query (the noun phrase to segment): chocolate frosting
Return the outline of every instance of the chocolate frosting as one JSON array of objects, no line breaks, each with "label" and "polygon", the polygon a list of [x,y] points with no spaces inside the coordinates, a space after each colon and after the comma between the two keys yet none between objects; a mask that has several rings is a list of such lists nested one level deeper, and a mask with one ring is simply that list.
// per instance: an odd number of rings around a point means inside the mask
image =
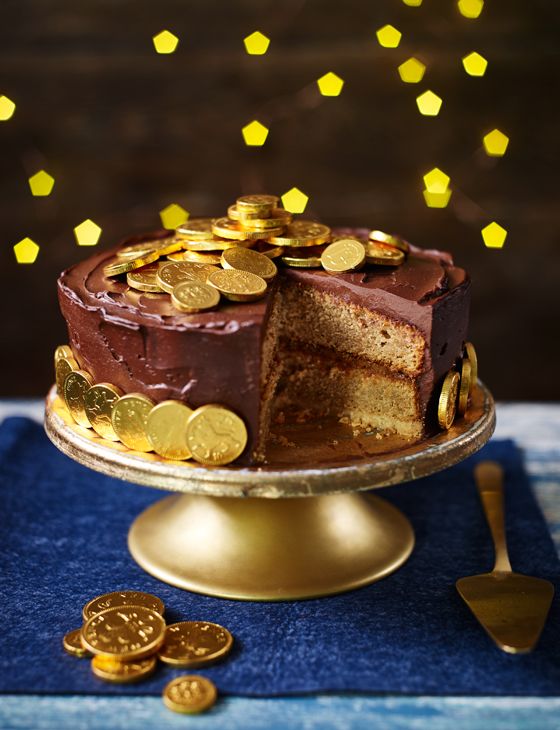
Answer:
[{"label": "chocolate frosting", "polygon": [[[249,463],[257,440],[260,408],[261,347],[274,288],[262,299],[252,303],[222,303],[217,310],[191,315],[179,312],[172,306],[168,295],[137,292],[129,288],[124,280],[104,277],[103,267],[115,253],[115,249],[96,254],[63,272],[58,283],[61,309],[67,322],[71,344],[79,364],[90,373],[96,382],[110,382],[128,392],[141,392],[157,401],[174,398],[186,401],[193,408],[211,402],[223,403],[241,415],[248,426],[250,445],[238,463]],[[407,258],[400,267],[368,267],[362,271],[333,276],[322,270],[282,268],[276,285],[280,285],[284,277],[328,292],[341,300],[379,311],[419,328],[428,343],[423,371],[418,382],[421,412],[427,408],[435,385],[460,354],[467,329],[471,281],[463,269],[454,266],[449,253],[412,247]],[[126,239],[121,246],[169,235],[169,231],[158,231]],[[367,237],[366,229],[337,229],[334,234]]]}]

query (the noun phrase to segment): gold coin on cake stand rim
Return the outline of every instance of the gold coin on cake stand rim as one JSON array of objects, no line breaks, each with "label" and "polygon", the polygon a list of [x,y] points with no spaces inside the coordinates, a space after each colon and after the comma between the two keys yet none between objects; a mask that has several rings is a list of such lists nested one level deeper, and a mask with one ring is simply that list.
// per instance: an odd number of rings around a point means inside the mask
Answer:
[{"label": "gold coin on cake stand rim", "polygon": [[240,247],[235,247],[224,251],[221,257],[221,262],[224,269],[232,269],[250,272],[259,276],[266,281],[271,281],[276,275],[278,271],[276,266],[270,258],[253,250]]},{"label": "gold coin on cake stand rim", "polygon": [[151,399],[140,393],[130,393],[119,398],[112,409],[111,418],[113,429],[119,440],[128,448],[135,451],[148,452],[154,450],[146,435],[148,414],[155,405]]},{"label": "gold coin on cake stand rim", "polygon": [[203,282],[190,280],[179,283],[171,292],[171,300],[173,305],[182,312],[189,313],[195,313],[211,309],[217,306],[220,300],[220,294],[217,289]]},{"label": "gold coin on cake stand rim", "polygon": [[397,266],[403,263],[405,255],[403,251],[391,245],[375,241],[368,241],[365,245],[365,253],[367,263],[376,265],[391,266]]},{"label": "gold coin on cake stand rim", "polygon": [[192,262],[179,261],[177,262],[169,262],[161,264],[156,277],[158,284],[162,290],[170,294],[176,286],[185,281],[201,281],[205,283],[208,275],[214,271],[219,271],[218,267],[211,265]]},{"label": "gold coin on cake stand rim", "polygon": [[187,442],[193,458],[200,463],[207,465],[219,466],[231,463],[241,455],[247,445],[247,431],[244,421],[236,414],[230,410],[218,404],[208,404],[196,409],[188,419],[187,428]]},{"label": "gold coin on cake stand rim", "polygon": [[229,300],[233,301],[246,302],[261,298],[266,293],[267,287],[267,283],[262,277],[247,271],[243,271],[236,269],[222,269],[209,275],[207,283],[214,287]]},{"label": "gold coin on cake stand rim", "polygon": [[150,252],[132,259],[125,260],[119,259],[116,257],[103,267],[103,272],[106,277],[113,277],[121,275],[155,262],[162,255],[155,250],[151,250]]},{"label": "gold coin on cake stand rim", "polygon": [[158,613],[163,616],[165,610],[165,606],[160,598],[151,594],[139,591],[124,590],[126,591],[115,591],[97,596],[86,603],[82,609],[82,614],[84,621],[110,608],[129,606],[142,606]]},{"label": "gold coin on cake stand rim", "polygon": [[184,249],[189,251],[208,252],[213,252],[226,250],[235,246],[242,246],[249,247],[253,245],[253,241],[248,240],[242,241],[238,241],[222,238],[215,236],[212,240],[196,241],[192,241],[188,239],[184,239],[182,243]]},{"label": "gold coin on cake stand rim", "polygon": [[93,380],[89,374],[85,371],[77,369],[69,373],[65,379],[63,388],[64,400],[67,408],[74,421],[79,425],[87,428],[91,428],[91,424],[86,414],[85,407],[85,394],[93,385]]},{"label": "gold coin on cake stand rim", "polygon": [[66,345],[58,345],[55,350],[54,357],[55,365],[58,360],[64,358],[74,358],[73,352],[70,346]]},{"label": "gold coin on cake stand rim", "polygon": [[163,644],[165,633],[165,622],[160,613],[144,606],[116,606],[100,612],[88,619],[82,628],[81,637],[83,646],[93,654],[107,656],[120,661],[130,661],[154,655]]},{"label": "gold coin on cake stand rim", "polygon": [[266,213],[272,210],[278,206],[279,199],[277,196],[265,194],[252,194],[239,197],[236,201],[236,207],[238,212],[242,215],[246,213],[254,213],[261,214],[261,217],[266,217]]},{"label": "gold coin on cake stand rim", "polygon": [[270,217],[262,218],[244,218],[242,217],[237,221],[243,229],[253,231],[261,231],[265,232],[270,229],[286,227],[285,226],[292,222],[292,216],[288,211],[284,211],[280,209],[276,209],[272,212]]},{"label": "gold coin on cake stand rim", "polygon": [[445,377],[442,387],[438,403],[438,422],[442,429],[447,430],[451,427],[455,418],[457,406],[457,400],[460,378],[459,373],[454,370],[450,370]]},{"label": "gold coin on cake stand rim", "polygon": [[91,653],[81,644],[81,627],[65,634],[62,641],[64,650],[71,655],[80,658],[91,656]]},{"label": "gold coin on cake stand rim", "polygon": [[64,382],[68,374],[73,371],[78,370],[79,366],[76,360],[72,357],[59,357],[57,360],[55,355],[55,377],[58,395],[62,398],[64,398]]},{"label": "gold coin on cake stand rim", "polygon": [[281,234],[284,229],[279,227],[264,231],[251,231],[243,228],[240,222],[231,220],[224,217],[215,220],[212,229],[215,235],[221,237],[236,240],[256,240],[266,238],[270,236]]},{"label": "gold coin on cake stand rim", "polygon": [[467,411],[471,386],[471,375],[472,369],[470,361],[466,358],[463,358],[461,366],[460,382],[457,409],[459,414],[464,415]]},{"label": "gold coin on cake stand rim", "polygon": [[370,241],[384,243],[390,245],[399,249],[405,253],[409,253],[410,246],[408,242],[397,236],[389,234],[379,230],[371,230],[368,237]]},{"label": "gold coin on cake stand rim", "polygon": [[321,255],[321,264],[324,269],[330,273],[335,274],[356,271],[363,267],[365,263],[365,249],[363,244],[360,240],[349,237],[344,237],[336,240],[329,244],[324,250]]},{"label": "gold coin on cake stand rim", "polygon": [[217,691],[213,682],[208,678],[197,675],[184,675],[176,678],[170,681],[165,687],[162,694],[163,701],[167,708],[175,712],[186,714],[193,714],[202,712],[208,709],[215,704],[217,697]]},{"label": "gold coin on cake stand rim", "polygon": [[178,227],[176,231],[180,237],[185,237],[191,240],[212,240],[213,236],[212,229],[212,225],[215,219],[211,218],[197,218],[195,219],[190,219]]},{"label": "gold coin on cake stand rim", "polygon": [[466,342],[464,347],[466,355],[471,365],[471,381],[469,394],[472,395],[477,383],[478,375],[478,361],[476,353],[474,346],[471,342]]},{"label": "gold coin on cake stand rim", "polygon": [[331,229],[326,225],[312,221],[298,219],[294,221],[286,226],[284,232],[278,235],[267,232],[265,238],[268,242],[276,245],[285,246],[303,247],[319,245],[325,243],[330,240],[331,233]]},{"label": "gold coin on cake stand rim", "polygon": [[161,456],[167,459],[178,460],[184,460],[192,457],[187,442],[186,429],[188,420],[193,411],[182,402],[174,400],[168,400],[160,403],[153,408],[148,417],[147,426],[147,436],[154,450]]},{"label": "gold coin on cake stand rim", "polygon": [[207,253],[185,250],[182,254],[182,260],[184,261],[196,263],[201,263],[209,265],[219,265],[221,260],[219,253]]},{"label": "gold coin on cake stand rim", "polygon": [[158,654],[160,660],[167,664],[185,668],[192,668],[207,665],[220,660],[228,654],[233,644],[233,638],[230,632],[218,624],[202,621],[184,621],[166,626],[164,643]]},{"label": "gold coin on cake stand rim", "polygon": [[111,441],[118,441],[119,438],[114,429],[112,423],[112,411],[114,406],[117,401],[123,394],[121,389],[109,383],[100,383],[94,385],[85,392],[84,399],[84,405],[86,416],[95,432],[101,437]]},{"label": "gold coin on cake stand rim", "polygon": [[156,293],[163,291],[156,281],[157,274],[159,267],[159,263],[156,262],[145,267],[127,273],[127,282],[129,286],[137,290],[142,291]]},{"label": "gold coin on cake stand rim", "polygon": [[153,656],[141,659],[125,662],[101,655],[97,655],[92,658],[91,664],[92,672],[99,678],[106,682],[122,684],[123,683],[132,683],[143,679],[151,675],[154,671],[157,665],[157,659]]}]

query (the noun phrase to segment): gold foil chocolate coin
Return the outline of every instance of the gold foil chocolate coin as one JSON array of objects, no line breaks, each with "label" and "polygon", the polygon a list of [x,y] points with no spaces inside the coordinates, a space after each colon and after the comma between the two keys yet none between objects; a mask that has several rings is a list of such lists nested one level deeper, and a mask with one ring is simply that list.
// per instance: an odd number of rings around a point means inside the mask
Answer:
[{"label": "gold foil chocolate coin", "polygon": [[281,246],[273,246],[269,244],[265,241],[258,241],[255,246],[255,250],[272,259],[278,258],[284,254],[285,248]]},{"label": "gold foil chocolate coin", "polygon": [[376,265],[393,266],[399,266],[404,260],[404,251],[384,243],[375,241],[368,241],[365,245],[365,253],[367,263]]},{"label": "gold foil chocolate coin", "polygon": [[159,268],[159,263],[155,263],[134,271],[127,273],[127,281],[128,285],[136,290],[155,293],[163,291],[157,282],[157,275]]},{"label": "gold foil chocolate coin", "polygon": [[87,428],[91,428],[91,424],[86,414],[85,407],[85,394],[93,386],[93,381],[89,373],[78,369],[73,371],[68,374],[64,382],[63,390],[65,403],[67,408],[75,422],[79,425]]},{"label": "gold foil chocolate coin", "polygon": [[144,256],[158,249],[160,241],[154,240],[150,240],[130,245],[117,250],[116,255],[118,259],[125,260],[129,260]]},{"label": "gold foil chocolate coin", "polygon": [[242,227],[241,222],[234,221],[227,218],[219,218],[214,223],[212,229],[215,235],[221,237],[234,240],[255,240],[282,233],[283,228],[273,228],[265,232],[259,231],[250,231]]},{"label": "gold foil chocolate coin", "polygon": [[278,235],[267,232],[266,236],[266,240],[276,245],[301,247],[312,246],[325,243],[330,240],[331,231],[329,227],[320,223],[304,220],[295,220],[291,224],[287,225],[282,233]]},{"label": "gold foil chocolate coin", "polygon": [[71,349],[68,345],[59,345],[55,350],[54,358],[55,366],[59,359],[66,358],[74,358],[73,353]]},{"label": "gold foil chocolate coin", "polygon": [[445,377],[439,399],[438,406],[438,421],[441,428],[445,430],[450,428],[455,418],[457,405],[457,399],[460,377],[458,371],[450,370]]},{"label": "gold foil chocolate coin", "polygon": [[181,311],[187,313],[195,313],[214,308],[219,304],[220,298],[219,292],[213,287],[205,283],[198,281],[185,281],[176,285],[171,294],[171,300],[174,306]]},{"label": "gold foil chocolate coin", "polygon": [[236,205],[229,205],[227,213],[227,217],[235,221],[255,219],[258,219],[265,214],[260,212],[259,211],[255,212],[246,211],[242,212],[238,210]]},{"label": "gold foil chocolate coin", "polygon": [[296,248],[298,247],[282,248],[282,263],[293,268],[321,268],[321,255],[325,247],[316,246],[318,247]]},{"label": "gold foil chocolate coin", "polygon": [[157,663],[157,659],[153,657],[125,662],[101,655],[95,655],[91,662],[91,667],[94,674],[99,678],[107,682],[116,683],[132,683],[143,679],[151,675],[155,670]]},{"label": "gold foil chocolate coin", "polygon": [[125,590],[112,592],[98,596],[92,599],[85,604],[82,610],[82,614],[85,621],[98,614],[110,608],[126,606],[142,606],[158,613],[163,616],[165,608],[163,602],[157,597],[148,593],[136,591]]},{"label": "gold foil chocolate coin", "polygon": [[247,218],[241,217],[239,220],[241,227],[247,230],[256,231],[266,231],[270,229],[284,227],[292,221],[292,215],[287,211],[280,209],[275,209],[272,212],[270,217],[262,218]]},{"label": "gold foil chocolate coin", "polygon": [[246,427],[242,419],[227,408],[214,404],[209,404],[196,409],[188,419],[187,428],[187,444],[193,458],[202,464],[215,466],[228,464],[238,458],[244,450],[247,443],[247,432]]},{"label": "gold foil chocolate coin", "polygon": [[130,661],[140,659],[155,654],[163,643],[165,635],[165,621],[159,613],[151,609],[141,606],[118,606],[104,610],[88,619],[82,629],[82,643],[92,654],[108,656],[121,661]]},{"label": "gold foil chocolate coin", "polygon": [[55,378],[58,395],[62,398],[64,398],[64,382],[69,373],[79,369],[79,366],[75,359],[71,356],[59,356],[57,360],[55,353]]},{"label": "gold foil chocolate coin", "polygon": [[257,299],[261,297],[265,294],[267,287],[266,281],[261,277],[250,272],[233,269],[224,269],[211,273],[206,282],[220,291],[227,298],[233,301],[249,301]]},{"label": "gold foil chocolate coin", "polygon": [[81,658],[87,657],[91,655],[89,651],[83,647],[81,640],[81,628],[68,632],[63,638],[63,648],[70,655]]},{"label": "gold foil chocolate coin", "polygon": [[465,342],[465,349],[466,355],[471,365],[471,376],[470,391],[470,395],[472,395],[476,387],[478,376],[478,362],[476,352],[474,346],[471,342]]},{"label": "gold foil chocolate coin", "polygon": [[103,270],[104,275],[108,277],[113,277],[121,275],[142,267],[154,262],[158,259],[160,255],[157,251],[151,250],[150,252],[132,259],[123,259],[115,258],[106,265]]},{"label": "gold foil chocolate coin", "polygon": [[365,248],[361,241],[353,238],[342,238],[333,242],[327,246],[321,255],[321,265],[327,271],[334,274],[355,271],[361,268],[365,262]]},{"label": "gold foil chocolate coin", "polygon": [[206,264],[207,265],[219,265],[221,261],[219,253],[208,253],[185,250],[182,254],[182,261]]},{"label": "gold foil chocolate coin", "polygon": [[212,229],[212,225],[215,219],[209,218],[199,218],[188,220],[177,228],[177,234],[182,237],[185,237],[192,240],[212,240],[213,236]]},{"label": "gold foil chocolate coin", "polygon": [[460,381],[457,409],[460,415],[464,415],[467,410],[471,384],[471,375],[472,369],[470,361],[466,358],[462,359]]},{"label": "gold foil chocolate coin", "polygon": [[212,265],[201,263],[181,261],[162,264],[157,274],[157,280],[160,287],[166,292],[171,293],[176,286],[185,281],[201,281],[205,283],[209,274],[220,269]]},{"label": "gold foil chocolate coin", "polygon": [[236,210],[242,215],[249,213],[261,214],[263,218],[266,217],[266,213],[269,212],[276,207],[279,201],[278,196],[263,194],[244,195],[236,200]]},{"label": "gold foil chocolate coin", "polygon": [[92,386],[84,395],[84,404],[86,416],[94,430],[103,438],[113,441],[118,441],[119,439],[112,425],[112,411],[114,406],[117,401],[123,394],[119,388],[108,383],[101,383]]},{"label": "gold foil chocolate coin", "polygon": [[119,440],[130,449],[143,452],[148,452],[152,450],[152,446],[147,437],[147,418],[155,404],[151,399],[141,393],[130,393],[119,398],[113,407],[111,417],[113,429]]},{"label": "gold foil chocolate coin", "polygon": [[233,241],[230,239],[221,238],[216,236],[211,240],[197,241],[192,241],[185,238],[182,242],[183,248],[190,251],[207,252],[212,252],[225,250],[234,246],[248,246],[252,245],[252,241]]},{"label": "gold foil chocolate coin", "polygon": [[215,662],[228,654],[233,644],[233,638],[229,631],[218,624],[201,621],[184,621],[167,626],[165,634],[165,641],[158,655],[161,661],[182,668],[201,666]]},{"label": "gold foil chocolate coin", "polygon": [[232,269],[250,272],[259,276],[266,281],[272,280],[277,275],[277,267],[269,257],[250,249],[235,247],[224,251],[221,257],[221,262],[224,269]]},{"label": "gold foil chocolate coin", "polygon": [[147,433],[148,439],[156,453],[167,459],[180,460],[190,459],[191,455],[187,442],[187,422],[193,411],[183,403],[175,400],[166,400],[154,407],[148,416],[147,425]]},{"label": "gold foil chocolate coin", "polygon": [[410,246],[407,241],[397,236],[391,235],[379,230],[372,230],[369,234],[369,240],[384,243],[390,245],[399,249],[405,253],[409,252]]},{"label": "gold foil chocolate coin", "polygon": [[216,702],[217,696],[217,691],[215,685],[207,678],[197,675],[186,675],[175,678],[166,685],[163,691],[163,701],[167,708],[175,712],[189,714],[200,713],[210,708]]}]

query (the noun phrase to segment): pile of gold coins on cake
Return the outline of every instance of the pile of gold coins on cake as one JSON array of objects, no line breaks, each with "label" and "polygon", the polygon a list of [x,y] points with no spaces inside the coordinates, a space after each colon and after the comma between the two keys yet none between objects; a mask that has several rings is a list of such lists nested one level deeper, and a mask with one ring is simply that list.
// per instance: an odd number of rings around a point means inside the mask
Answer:
[{"label": "pile of gold coins on cake", "polygon": [[438,403],[438,423],[442,429],[447,430],[451,428],[457,414],[464,416],[467,411],[471,398],[476,387],[478,375],[478,363],[475,348],[471,342],[466,342],[464,346],[463,355],[457,367],[452,368],[446,375],[443,382]]},{"label": "pile of gold coins on cake", "polygon": [[[159,661],[176,668],[197,668],[211,664],[224,658],[230,652],[234,639],[227,629],[217,624],[204,621],[183,621],[167,625],[164,618],[164,604],[158,597],[140,591],[118,591],[99,596],[89,601],[82,609],[83,627],[68,632],[63,638],[63,647],[68,654],[79,658],[91,657],[91,669],[94,675],[104,681],[114,683],[130,683],[140,681],[153,674]],[[163,690],[163,702],[169,709],[182,713],[198,713],[210,708],[217,699],[217,688],[208,678],[198,675],[185,675],[173,679]]]},{"label": "pile of gold coins on cake", "polygon": [[403,239],[375,230],[370,232],[368,240],[347,236],[332,239],[331,229],[323,224],[306,220],[293,220],[292,214],[279,206],[278,196],[262,194],[242,196],[229,208],[227,217],[191,219],[181,225],[170,237],[146,241],[122,247],[104,268],[106,277],[126,275],[128,286],[139,291],[170,295],[173,306],[180,311],[191,314],[215,308],[223,298],[235,302],[249,302],[263,297],[278,271],[275,260],[293,268],[322,268],[333,275],[356,271],[368,264],[383,266],[399,266],[404,260],[410,246]]},{"label": "pile of gold coins on cake", "polygon": [[140,393],[125,394],[117,387],[109,383],[94,384],[93,379],[89,373],[79,367],[69,346],[63,345],[56,348],[54,360],[57,391],[73,420],[80,426],[93,429],[99,436],[110,441],[119,441],[130,449],[142,452],[154,451],[163,458],[175,460],[193,459],[202,464],[213,466],[229,464],[240,456],[247,444],[247,430],[244,422],[237,414],[225,407],[217,404],[204,405],[194,410],[181,401],[167,400],[156,404],[148,397]]}]

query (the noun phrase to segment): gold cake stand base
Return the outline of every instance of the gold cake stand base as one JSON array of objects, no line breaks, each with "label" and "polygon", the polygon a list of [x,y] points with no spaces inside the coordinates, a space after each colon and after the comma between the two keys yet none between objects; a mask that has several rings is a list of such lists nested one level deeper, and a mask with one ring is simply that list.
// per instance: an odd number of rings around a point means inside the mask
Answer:
[{"label": "gold cake stand base", "polygon": [[184,589],[215,596],[245,600],[285,600],[315,597],[346,591],[383,578],[403,564],[413,550],[414,536],[410,523],[400,511],[381,498],[359,491],[405,482],[440,471],[460,461],[483,446],[491,436],[495,423],[494,403],[488,390],[479,382],[467,415],[457,420],[451,429],[414,444],[395,437],[353,433],[347,426],[329,423],[285,427],[276,433],[269,449],[266,467],[206,467],[190,462],[170,462],[155,455],[131,451],[119,444],[103,440],[92,431],[75,425],[53,387],[47,399],[45,428],[53,443],[69,456],[91,468],[119,479],[182,493],[157,501],[135,520],[129,532],[129,548],[136,561],[156,578]]}]

